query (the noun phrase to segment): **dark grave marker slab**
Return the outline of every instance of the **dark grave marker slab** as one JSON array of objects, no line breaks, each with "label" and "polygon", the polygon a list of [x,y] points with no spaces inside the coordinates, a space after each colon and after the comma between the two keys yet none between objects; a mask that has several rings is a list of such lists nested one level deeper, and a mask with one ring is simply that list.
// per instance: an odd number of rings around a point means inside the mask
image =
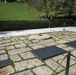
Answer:
[{"label": "dark grave marker slab", "polygon": [[64,44],[68,45],[72,47],[75,47],[76,49],[76,41],[72,41]]},{"label": "dark grave marker slab", "polygon": [[12,63],[10,59],[8,59],[0,61],[0,68],[4,67],[11,64]]},{"label": "dark grave marker slab", "polygon": [[66,52],[68,52],[64,50],[55,46],[49,46],[51,47],[42,48],[34,50],[31,52],[34,54],[40,59],[42,60],[52,57],[62,54]]}]

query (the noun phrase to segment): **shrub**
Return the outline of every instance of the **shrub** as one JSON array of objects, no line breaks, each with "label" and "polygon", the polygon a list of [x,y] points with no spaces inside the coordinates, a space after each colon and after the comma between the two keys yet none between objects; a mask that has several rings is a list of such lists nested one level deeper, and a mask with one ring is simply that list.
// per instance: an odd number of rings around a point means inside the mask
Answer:
[{"label": "shrub", "polygon": [[[33,29],[44,28],[48,28],[49,26],[49,22],[46,20],[10,20],[6,21],[0,21],[0,31],[5,31],[16,30],[20,30]],[[53,19],[55,20],[51,20],[50,23],[50,27],[63,27],[63,23],[65,22],[67,24],[64,26],[73,26],[74,25],[74,21],[72,20],[63,20],[65,21],[58,19]]]}]

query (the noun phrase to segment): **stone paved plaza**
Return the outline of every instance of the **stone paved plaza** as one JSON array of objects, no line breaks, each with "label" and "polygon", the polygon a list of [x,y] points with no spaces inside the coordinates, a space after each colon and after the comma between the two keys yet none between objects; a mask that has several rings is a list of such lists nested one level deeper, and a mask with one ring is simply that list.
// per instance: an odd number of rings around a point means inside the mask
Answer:
[{"label": "stone paved plaza", "polygon": [[[35,55],[33,55],[31,51],[34,50],[41,48],[42,48],[55,45],[58,47],[63,49],[67,51],[71,50],[71,53],[75,55],[76,57],[76,48],[74,48],[64,44],[64,43],[76,40],[76,32],[66,31],[63,31],[59,32],[53,32],[45,33],[51,35],[52,38],[48,39],[40,40],[34,39],[30,39],[28,38],[32,35],[18,36],[2,37],[0,37],[0,61],[3,60],[7,59],[8,58],[12,60],[12,64],[3,68],[0,69],[0,75],[65,75],[66,60],[65,55],[66,57],[67,53],[59,55],[55,57],[50,58],[42,61],[43,60],[38,59]],[[72,57],[71,56],[70,67],[69,75],[76,75],[76,59]],[[44,32],[43,34],[45,34]]]}]

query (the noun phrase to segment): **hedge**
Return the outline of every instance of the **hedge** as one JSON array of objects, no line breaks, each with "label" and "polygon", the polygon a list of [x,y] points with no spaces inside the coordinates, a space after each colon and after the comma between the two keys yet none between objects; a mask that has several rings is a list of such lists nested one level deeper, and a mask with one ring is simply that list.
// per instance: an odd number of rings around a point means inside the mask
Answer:
[{"label": "hedge", "polygon": [[[49,22],[46,20],[10,20],[6,21],[2,20],[4,21],[0,21],[0,31],[5,31],[16,30],[20,30],[33,29],[44,28],[48,28],[49,26]],[[66,26],[73,26],[74,25],[74,21],[72,20],[65,20],[53,19],[55,20],[50,20],[50,27],[63,27],[63,25],[64,21],[66,24]]]}]

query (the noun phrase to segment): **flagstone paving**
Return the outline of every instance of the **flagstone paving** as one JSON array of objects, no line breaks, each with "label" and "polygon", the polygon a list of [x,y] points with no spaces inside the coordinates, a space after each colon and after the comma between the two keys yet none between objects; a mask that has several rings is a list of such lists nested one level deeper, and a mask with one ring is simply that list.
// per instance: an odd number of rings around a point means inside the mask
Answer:
[{"label": "flagstone paving", "polygon": [[[4,37],[0,37],[0,61],[3,60],[7,59],[8,58],[12,60],[12,64],[3,68],[0,69],[0,75],[65,75],[66,61],[66,57],[67,53],[59,55],[55,57],[50,58],[43,61],[39,59],[33,54],[32,53],[31,51],[37,49],[46,47],[56,45],[58,47],[63,49],[67,51],[71,50],[71,53],[75,55],[76,57],[76,48],[71,47],[64,44],[64,43],[76,40],[76,32],[66,31],[62,31],[58,32],[50,32],[45,34],[49,34],[52,38],[48,39],[44,39],[40,40],[39,38],[39,40],[35,39],[28,39],[30,38],[28,37],[32,35],[19,36],[14,36]],[[70,67],[69,75],[76,75],[76,70],[75,72],[76,66],[76,60],[73,56],[72,58],[71,56]]]}]

